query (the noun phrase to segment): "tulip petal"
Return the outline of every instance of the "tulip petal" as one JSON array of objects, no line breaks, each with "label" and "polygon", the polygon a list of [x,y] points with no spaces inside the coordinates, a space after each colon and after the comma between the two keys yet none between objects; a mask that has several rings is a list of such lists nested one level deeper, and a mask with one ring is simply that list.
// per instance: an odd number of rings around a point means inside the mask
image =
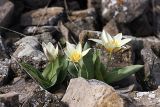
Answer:
[{"label": "tulip petal", "polygon": [[103,30],[101,36],[102,42],[106,43],[109,42],[110,38],[109,36],[109,40],[107,36],[109,34],[106,34],[105,30]]},{"label": "tulip petal", "polygon": [[49,42],[46,47],[50,54],[55,52],[55,48],[51,42]]},{"label": "tulip petal", "polygon": [[58,46],[57,44],[54,54],[55,52],[55,56],[59,55],[58,54]]},{"label": "tulip petal", "polygon": [[75,47],[77,47],[75,45],[68,42],[66,42],[67,47],[66,45],[66,47],[69,52],[71,52],[75,51]]},{"label": "tulip petal", "polygon": [[65,49],[64,52],[67,56],[68,57],[70,58],[70,52],[69,51]]},{"label": "tulip petal", "polygon": [[96,39],[88,39],[90,40],[100,44],[103,45],[103,44],[102,40]]},{"label": "tulip petal", "polygon": [[77,46],[76,45],[76,49],[80,54],[82,51],[82,46],[80,42],[79,42]]},{"label": "tulip petal", "polygon": [[122,46],[131,41],[131,40],[132,39],[129,38],[121,40],[121,46]]},{"label": "tulip petal", "polygon": [[104,32],[105,34],[105,38],[107,38],[107,40],[105,40],[105,43],[113,40],[113,39],[109,33],[105,32]]},{"label": "tulip petal", "polygon": [[115,40],[119,40],[119,42],[122,38],[122,33],[120,33],[115,36],[114,37]]},{"label": "tulip petal", "polygon": [[88,48],[88,49],[82,52],[82,57],[86,55],[88,53],[91,48]]},{"label": "tulip petal", "polygon": [[43,41],[42,43],[42,47],[45,54],[47,53],[46,45]]}]

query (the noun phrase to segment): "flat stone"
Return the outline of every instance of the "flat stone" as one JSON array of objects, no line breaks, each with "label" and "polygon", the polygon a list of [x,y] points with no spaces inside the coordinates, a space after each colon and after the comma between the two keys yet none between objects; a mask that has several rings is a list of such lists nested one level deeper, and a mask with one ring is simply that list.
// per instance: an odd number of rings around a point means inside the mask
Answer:
[{"label": "flat stone", "polygon": [[11,18],[12,20],[12,16],[14,9],[14,4],[8,0],[1,0],[0,3],[0,26],[8,26],[10,23]]},{"label": "flat stone", "polygon": [[20,22],[22,26],[33,26],[40,25],[38,26],[45,25],[55,25],[57,24],[59,20],[61,20],[65,19],[64,14],[64,9],[61,7],[51,7],[49,8],[45,8],[34,10],[28,12],[23,14],[21,17],[21,22]]},{"label": "flat stone", "polygon": [[118,22],[121,23],[127,23],[132,21],[136,18],[142,14],[148,5],[148,1],[150,0],[133,0],[135,1],[129,0],[101,0],[102,2],[102,16],[104,20],[104,22],[108,21],[113,18]]},{"label": "flat stone", "polygon": [[82,78],[74,78],[76,79],[71,79],[68,87],[65,94],[62,99],[62,101],[68,105],[70,107],[123,107],[123,100],[121,98],[112,87],[100,81],[96,80],[90,80],[88,81]]}]

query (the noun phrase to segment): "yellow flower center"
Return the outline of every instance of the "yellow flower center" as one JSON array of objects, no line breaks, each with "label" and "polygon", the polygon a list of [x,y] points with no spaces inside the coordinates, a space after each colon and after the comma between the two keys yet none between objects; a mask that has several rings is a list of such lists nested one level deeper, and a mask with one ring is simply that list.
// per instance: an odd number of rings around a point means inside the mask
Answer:
[{"label": "yellow flower center", "polygon": [[113,41],[108,41],[110,42],[106,43],[106,51],[110,53],[112,53],[114,51],[115,53],[118,49],[119,51],[120,46],[120,42],[117,40],[111,40]]},{"label": "yellow flower center", "polygon": [[71,52],[70,60],[74,62],[78,62],[81,58],[81,54],[79,52],[75,51],[72,53]]},{"label": "yellow flower center", "polygon": [[120,42],[118,40],[115,40],[111,41],[111,44],[115,47],[119,47],[120,46]]}]

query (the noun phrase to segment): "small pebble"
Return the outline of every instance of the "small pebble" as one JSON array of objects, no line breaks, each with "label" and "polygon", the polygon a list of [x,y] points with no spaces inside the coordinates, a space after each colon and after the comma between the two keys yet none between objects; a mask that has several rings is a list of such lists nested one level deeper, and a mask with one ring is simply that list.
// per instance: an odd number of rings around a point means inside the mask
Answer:
[{"label": "small pebble", "polygon": [[136,97],[141,97],[145,95],[149,94],[149,92],[139,92],[135,94],[138,96]]},{"label": "small pebble", "polygon": [[148,96],[150,97],[148,98],[155,98],[155,94],[150,93]]}]

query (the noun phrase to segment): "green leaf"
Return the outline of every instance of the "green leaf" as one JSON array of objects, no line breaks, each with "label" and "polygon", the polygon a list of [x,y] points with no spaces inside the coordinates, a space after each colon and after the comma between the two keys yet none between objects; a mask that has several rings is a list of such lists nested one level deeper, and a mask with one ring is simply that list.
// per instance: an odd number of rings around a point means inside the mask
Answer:
[{"label": "green leaf", "polygon": [[63,82],[67,75],[67,70],[69,62],[66,60],[66,57],[61,57],[60,60],[60,64],[58,76],[57,83],[59,83]]},{"label": "green leaf", "polygon": [[[93,55],[93,50],[90,50],[87,55],[83,57],[83,63],[82,68],[85,68],[83,70],[86,70],[87,74],[88,74],[87,79],[93,79],[94,77],[94,68]],[[81,71],[83,72],[85,71]]]},{"label": "green leaf", "polygon": [[25,71],[37,82],[44,88],[46,89],[46,88],[50,86],[51,82],[44,78],[40,72],[35,68],[29,64],[28,64],[24,62],[20,63],[20,64]]},{"label": "green leaf", "polygon": [[107,72],[106,71],[105,82],[107,83],[111,83],[116,82],[122,79],[124,79],[124,78],[129,76],[133,74],[143,68],[143,65],[130,65],[132,66],[127,66],[123,68],[118,68],[111,70],[113,71]]},{"label": "green leaf", "polygon": [[43,77],[48,79],[49,81],[48,76],[52,68],[52,63],[50,61],[46,66],[42,73]]},{"label": "green leaf", "polygon": [[95,66],[94,64],[95,68],[95,78],[102,81],[105,80],[103,78],[102,71],[100,71],[104,69],[104,67],[100,61],[100,58],[98,56],[95,62]]},{"label": "green leaf", "polygon": [[88,50],[86,49],[90,48],[90,44],[89,46],[88,42],[86,42],[83,48],[83,51]]},{"label": "green leaf", "polygon": [[85,65],[83,61],[81,61],[81,65],[80,63],[81,69],[79,71],[79,76],[80,76],[86,79],[89,79],[89,74]]},{"label": "green leaf", "polygon": [[72,77],[78,77],[78,72],[75,67],[73,63],[71,62],[69,62],[68,69],[68,71]]},{"label": "green leaf", "polygon": [[52,86],[56,83],[57,79],[57,75],[59,67],[59,60],[57,57],[53,62],[49,62],[49,63],[45,69],[44,70],[42,74],[44,77],[45,78],[50,81],[51,81],[51,86]]}]

